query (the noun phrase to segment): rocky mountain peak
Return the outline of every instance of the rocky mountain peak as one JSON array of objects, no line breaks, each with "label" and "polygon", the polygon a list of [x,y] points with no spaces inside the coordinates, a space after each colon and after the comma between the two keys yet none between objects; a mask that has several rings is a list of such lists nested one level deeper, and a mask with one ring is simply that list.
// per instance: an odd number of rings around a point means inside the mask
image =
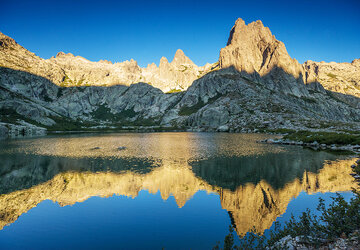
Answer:
[{"label": "rocky mountain peak", "polygon": [[194,64],[184,53],[181,49],[178,49],[175,54],[172,62],[170,62],[174,65],[189,64]]},{"label": "rocky mountain peak", "polygon": [[112,64],[112,62],[108,60],[104,59],[105,60],[99,60],[99,63]]},{"label": "rocky mountain peak", "polygon": [[356,66],[360,66],[360,59],[354,59],[351,64],[355,65]]},{"label": "rocky mountain peak", "polygon": [[58,52],[56,56],[56,58],[63,57],[76,57],[71,53],[67,53],[67,54],[63,52]]},{"label": "rocky mountain peak", "polygon": [[14,39],[11,38],[0,32],[0,47],[6,48],[8,47],[12,47],[17,44]]},{"label": "rocky mountain peak", "polygon": [[[238,71],[249,76],[253,80],[257,82],[262,81],[272,88],[276,88],[280,87],[289,92],[296,95],[306,94],[306,91],[295,90],[290,84],[295,82],[304,84],[304,69],[296,60],[291,58],[288,53],[284,44],[273,36],[269,28],[264,26],[260,20],[246,25],[243,19],[238,19],[230,32],[228,42],[226,47],[221,49],[220,53],[219,62],[220,68],[234,67]],[[279,86],[284,82],[289,83],[288,86]]]},{"label": "rocky mountain peak", "polygon": [[165,67],[169,67],[167,66],[169,63],[166,57],[161,57],[159,66],[160,68]]},{"label": "rocky mountain peak", "polygon": [[280,58],[284,58],[287,61],[291,59],[287,52],[284,44],[276,39],[271,33],[269,29],[263,25],[261,21],[252,22],[246,26],[245,21],[239,18],[231,30],[228,41],[227,46],[220,51],[220,66],[223,68],[233,66],[240,71],[245,71],[249,73],[265,71],[269,68],[269,64],[275,65],[279,64]]},{"label": "rocky mountain peak", "polygon": [[269,42],[275,38],[271,33],[269,29],[263,25],[262,21],[258,20],[247,25],[246,25],[244,20],[240,18],[238,18],[235,23],[230,32],[230,35],[227,44],[227,46],[233,44],[237,45],[236,44],[243,41],[252,40],[265,40]]}]

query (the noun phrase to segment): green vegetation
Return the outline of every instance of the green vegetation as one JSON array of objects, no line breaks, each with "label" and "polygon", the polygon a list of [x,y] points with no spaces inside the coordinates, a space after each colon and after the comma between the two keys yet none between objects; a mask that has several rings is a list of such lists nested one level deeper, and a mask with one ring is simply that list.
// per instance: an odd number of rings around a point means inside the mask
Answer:
[{"label": "green vegetation", "polygon": [[73,85],[73,83],[71,79],[65,74],[64,78],[61,84],[60,85],[61,87],[65,87],[71,85],[69,86]]},{"label": "green vegetation", "polygon": [[63,90],[64,90],[61,86],[59,89],[58,87],[57,98],[60,98],[63,94]]},{"label": "green vegetation", "polygon": [[78,81],[74,81],[70,79],[70,78],[66,73],[64,77],[64,78],[61,84],[60,83],[60,87],[77,86],[82,86],[84,81],[84,79],[83,78]]},{"label": "green vegetation", "polygon": [[326,75],[329,76],[331,78],[336,79],[337,77],[335,74],[329,73]]},{"label": "green vegetation", "polygon": [[331,204],[327,207],[325,205],[324,200],[320,198],[317,209],[321,215],[317,216],[313,215],[308,209],[296,220],[293,215],[290,220],[286,223],[284,228],[273,233],[272,237],[269,241],[270,245],[274,243],[287,235],[294,237],[302,235],[310,244],[318,247],[322,244],[320,239],[324,239],[331,241],[345,234],[347,236],[360,228],[360,197],[358,192],[354,191],[355,197],[348,202],[339,194],[332,198],[333,200]]},{"label": "green vegetation", "polygon": [[26,122],[37,126],[43,127],[45,126],[41,124],[18,113],[13,109],[7,108],[0,108],[0,121],[2,122],[14,124],[21,124],[17,121],[20,120],[22,120]]},{"label": "green vegetation", "polygon": [[183,65],[181,66],[185,67],[179,71],[184,72],[189,68],[187,66]]},{"label": "green vegetation", "polygon": [[[332,201],[327,207],[324,200],[320,198],[317,208],[319,215],[315,215],[308,209],[297,218],[292,215],[289,221],[282,227],[279,222],[275,222],[274,229],[270,231],[269,237],[259,233],[254,229],[245,235],[241,235],[239,245],[235,245],[234,240],[236,234],[232,226],[229,227],[229,234],[225,236],[223,249],[281,249],[281,246],[277,245],[280,240],[287,236],[294,238],[299,236],[302,242],[305,242],[307,247],[318,248],[334,241],[338,238],[347,238],[360,230],[360,195],[359,186],[352,190],[354,197],[348,202],[339,193],[332,197]],[[354,173],[360,176],[360,164],[355,164]],[[213,249],[219,249],[219,242]],[[331,176],[330,179],[337,178],[336,176]],[[360,237],[359,232],[356,237]]]},{"label": "green vegetation", "polygon": [[95,111],[93,111],[90,113],[93,118],[99,120],[113,120],[114,118],[114,114],[112,114],[110,108],[109,108],[104,105],[100,105]]},{"label": "green vegetation", "polygon": [[197,112],[200,109],[205,106],[205,105],[210,104],[216,101],[216,100],[222,95],[218,94],[217,95],[213,97],[208,99],[207,103],[206,103],[199,99],[197,103],[195,105],[191,106],[185,106],[181,107],[178,114],[181,116],[188,116],[192,114]]},{"label": "green vegetation", "polygon": [[[224,249],[264,249],[268,248],[275,249],[281,249],[276,244],[281,239],[289,235],[293,238],[299,236],[302,242],[306,242],[307,247],[311,247],[318,248],[328,243],[333,242],[338,238],[343,237],[347,238],[355,232],[360,229],[360,194],[358,190],[353,189],[354,197],[348,202],[339,194],[332,198],[332,203],[326,206],[324,200],[320,198],[317,208],[320,214],[319,216],[314,215],[308,208],[298,219],[292,215],[290,220],[281,228],[280,223],[276,222],[274,228],[268,237],[253,230],[246,235],[240,236],[240,244],[235,246],[234,241],[235,234],[231,225],[228,233],[224,240]],[[360,165],[358,164],[354,171],[360,176]],[[213,248],[219,250],[219,243]]]},{"label": "green vegetation", "polygon": [[159,125],[156,118],[139,118],[135,120],[132,121],[128,119],[134,118],[137,114],[133,109],[125,109],[120,112],[115,114],[111,113],[111,109],[107,107],[104,105],[100,105],[96,110],[90,113],[92,117],[98,120],[104,121],[108,121],[112,122],[114,126],[154,126]]},{"label": "green vegetation", "polygon": [[167,94],[174,93],[182,92],[182,90],[178,89],[171,89],[171,90],[167,92]]},{"label": "green vegetation", "polygon": [[339,133],[333,132],[320,132],[300,131],[291,133],[290,130],[288,135],[284,136],[284,139],[287,139],[297,141],[301,141],[305,143],[311,143],[316,141],[320,144],[328,144],[349,145],[347,144],[356,145],[356,144],[360,145],[360,133],[354,134]]},{"label": "green vegetation", "polygon": [[48,118],[50,118],[56,122],[54,125],[50,126],[43,126],[41,127],[46,127],[48,131],[77,131],[86,130],[82,128],[84,127],[82,126],[89,126],[93,125],[93,124],[70,119],[71,118],[67,118],[61,117],[52,116]]},{"label": "green vegetation", "polygon": [[123,120],[127,118],[132,118],[136,116],[136,112],[132,109],[125,109],[120,112],[116,114],[111,113],[111,109],[107,107],[104,105],[100,105],[96,110],[90,113],[94,119],[105,121],[118,121]]},{"label": "green vegetation", "polygon": [[317,103],[316,99],[308,97],[302,96],[301,99],[308,103]]},{"label": "green vegetation", "polygon": [[40,96],[42,96],[45,102],[46,101],[47,102],[51,102],[52,100],[44,88],[43,90],[40,94]]},{"label": "green vegetation", "polygon": [[195,105],[188,107],[189,106],[184,106],[180,109],[179,114],[181,116],[188,116],[192,114],[197,112],[200,109],[206,105],[202,100],[199,100]]},{"label": "green vegetation", "polygon": [[280,128],[278,129],[268,129],[264,132],[269,132],[279,134],[283,134],[294,133],[297,131],[290,129]]}]

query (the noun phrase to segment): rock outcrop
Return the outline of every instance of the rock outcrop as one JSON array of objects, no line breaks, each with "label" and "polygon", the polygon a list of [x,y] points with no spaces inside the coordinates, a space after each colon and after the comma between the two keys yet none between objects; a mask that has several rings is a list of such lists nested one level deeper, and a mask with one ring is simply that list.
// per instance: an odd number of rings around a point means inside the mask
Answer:
[{"label": "rock outcrop", "polygon": [[303,64],[305,68],[306,72],[306,77],[307,82],[319,82],[325,89],[330,91],[344,94],[354,96],[360,99],[360,59],[356,59],[351,63],[338,63],[332,62],[328,63],[324,62],[319,62],[307,61]]},{"label": "rock outcrop", "polygon": [[238,71],[244,75],[249,77],[256,82],[262,82],[272,89],[276,88],[280,89],[286,93],[290,93],[299,96],[304,96],[309,95],[304,85],[304,71],[302,66],[296,60],[291,58],[287,52],[284,44],[276,39],[271,33],[270,29],[264,26],[260,20],[246,25],[243,19],[238,19],[232,29],[226,47],[221,50],[219,60],[220,68],[234,67]]},{"label": "rock outcrop", "polygon": [[160,89],[164,92],[175,91],[181,91],[185,90],[191,85],[193,81],[205,74],[211,68],[210,64],[200,67],[196,66],[181,50],[177,50],[173,60],[170,64],[165,57],[161,58],[160,63],[158,68],[154,63],[145,68],[139,67],[136,61],[132,59],[131,60],[113,64],[107,61],[92,62],[82,57],[74,55],[70,53],[67,54],[60,52],[54,57],[46,61],[59,67],[64,70],[65,76],[60,85],[68,87],[73,86],[105,86],[122,85],[127,86],[141,82],[145,82],[155,87]]}]

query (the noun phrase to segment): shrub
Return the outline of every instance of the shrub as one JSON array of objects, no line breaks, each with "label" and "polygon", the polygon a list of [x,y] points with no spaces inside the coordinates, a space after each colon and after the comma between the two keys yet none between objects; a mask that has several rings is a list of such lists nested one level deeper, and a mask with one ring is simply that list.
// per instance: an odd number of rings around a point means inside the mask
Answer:
[{"label": "shrub", "polygon": [[195,105],[191,106],[185,106],[181,107],[180,112],[179,110],[179,115],[182,116],[188,116],[192,114],[197,112],[200,109],[206,105],[201,99],[200,101],[198,101]]},{"label": "shrub", "polygon": [[337,76],[334,74],[330,73],[326,74],[331,78],[335,78],[335,80]]},{"label": "shrub", "polygon": [[[308,209],[297,219],[292,215],[289,221],[285,223],[284,227],[281,229],[280,222],[275,222],[274,229],[270,231],[270,236],[266,237],[265,235],[259,234],[254,230],[253,230],[244,236],[240,236],[240,241],[239,245],[234,245],[234,230],[230,225],[229,233],[224,240],[224,249],[277,249],[276,243],[281,239],[289,235],[294,238],[295,237],[300,236],[306,244],[316,248],[327,242],[333,241],[337,238],[341,237],[345,234],[346,237],[360,229],[360,191],[353,189],[354,196],[348,203],[338,192],[335,197],[332,197],[332,202],[326,207],[324,200],[319,197],[319,203],[317,209],[320,213],[320,216],[313,215],[309,209]],[[357,164],[354,170],[355,173],[360,174],[360,164]],[[215,249],[219,249],[219,243],[213,248]]]}]

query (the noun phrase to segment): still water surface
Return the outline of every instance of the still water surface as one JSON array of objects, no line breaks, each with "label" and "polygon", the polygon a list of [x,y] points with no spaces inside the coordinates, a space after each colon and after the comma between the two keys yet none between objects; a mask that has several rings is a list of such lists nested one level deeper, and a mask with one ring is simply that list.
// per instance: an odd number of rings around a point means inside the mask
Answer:
[{"label": "still water surface", "polygon": [[70,135],[0,141],[0,246],[7,249],[14,248],[87,248],[160,249],[208,249],[224,239],[230,224],[240,236],[255,227],[257,231],[266,233],[275,221],[285,222],[293,212],[296,216],[307,208],[315,210],[318,198],[322,196],[328,203],[335,192],[340,192],[348,199],[352,196],[350,190],[354,185],[349,166],[353,163],[353,159],[324,152],[316,152],[298,147],[260,144],[255,142],[270,136],[257,134],[187,133],[128,133],[122,134]]}]

